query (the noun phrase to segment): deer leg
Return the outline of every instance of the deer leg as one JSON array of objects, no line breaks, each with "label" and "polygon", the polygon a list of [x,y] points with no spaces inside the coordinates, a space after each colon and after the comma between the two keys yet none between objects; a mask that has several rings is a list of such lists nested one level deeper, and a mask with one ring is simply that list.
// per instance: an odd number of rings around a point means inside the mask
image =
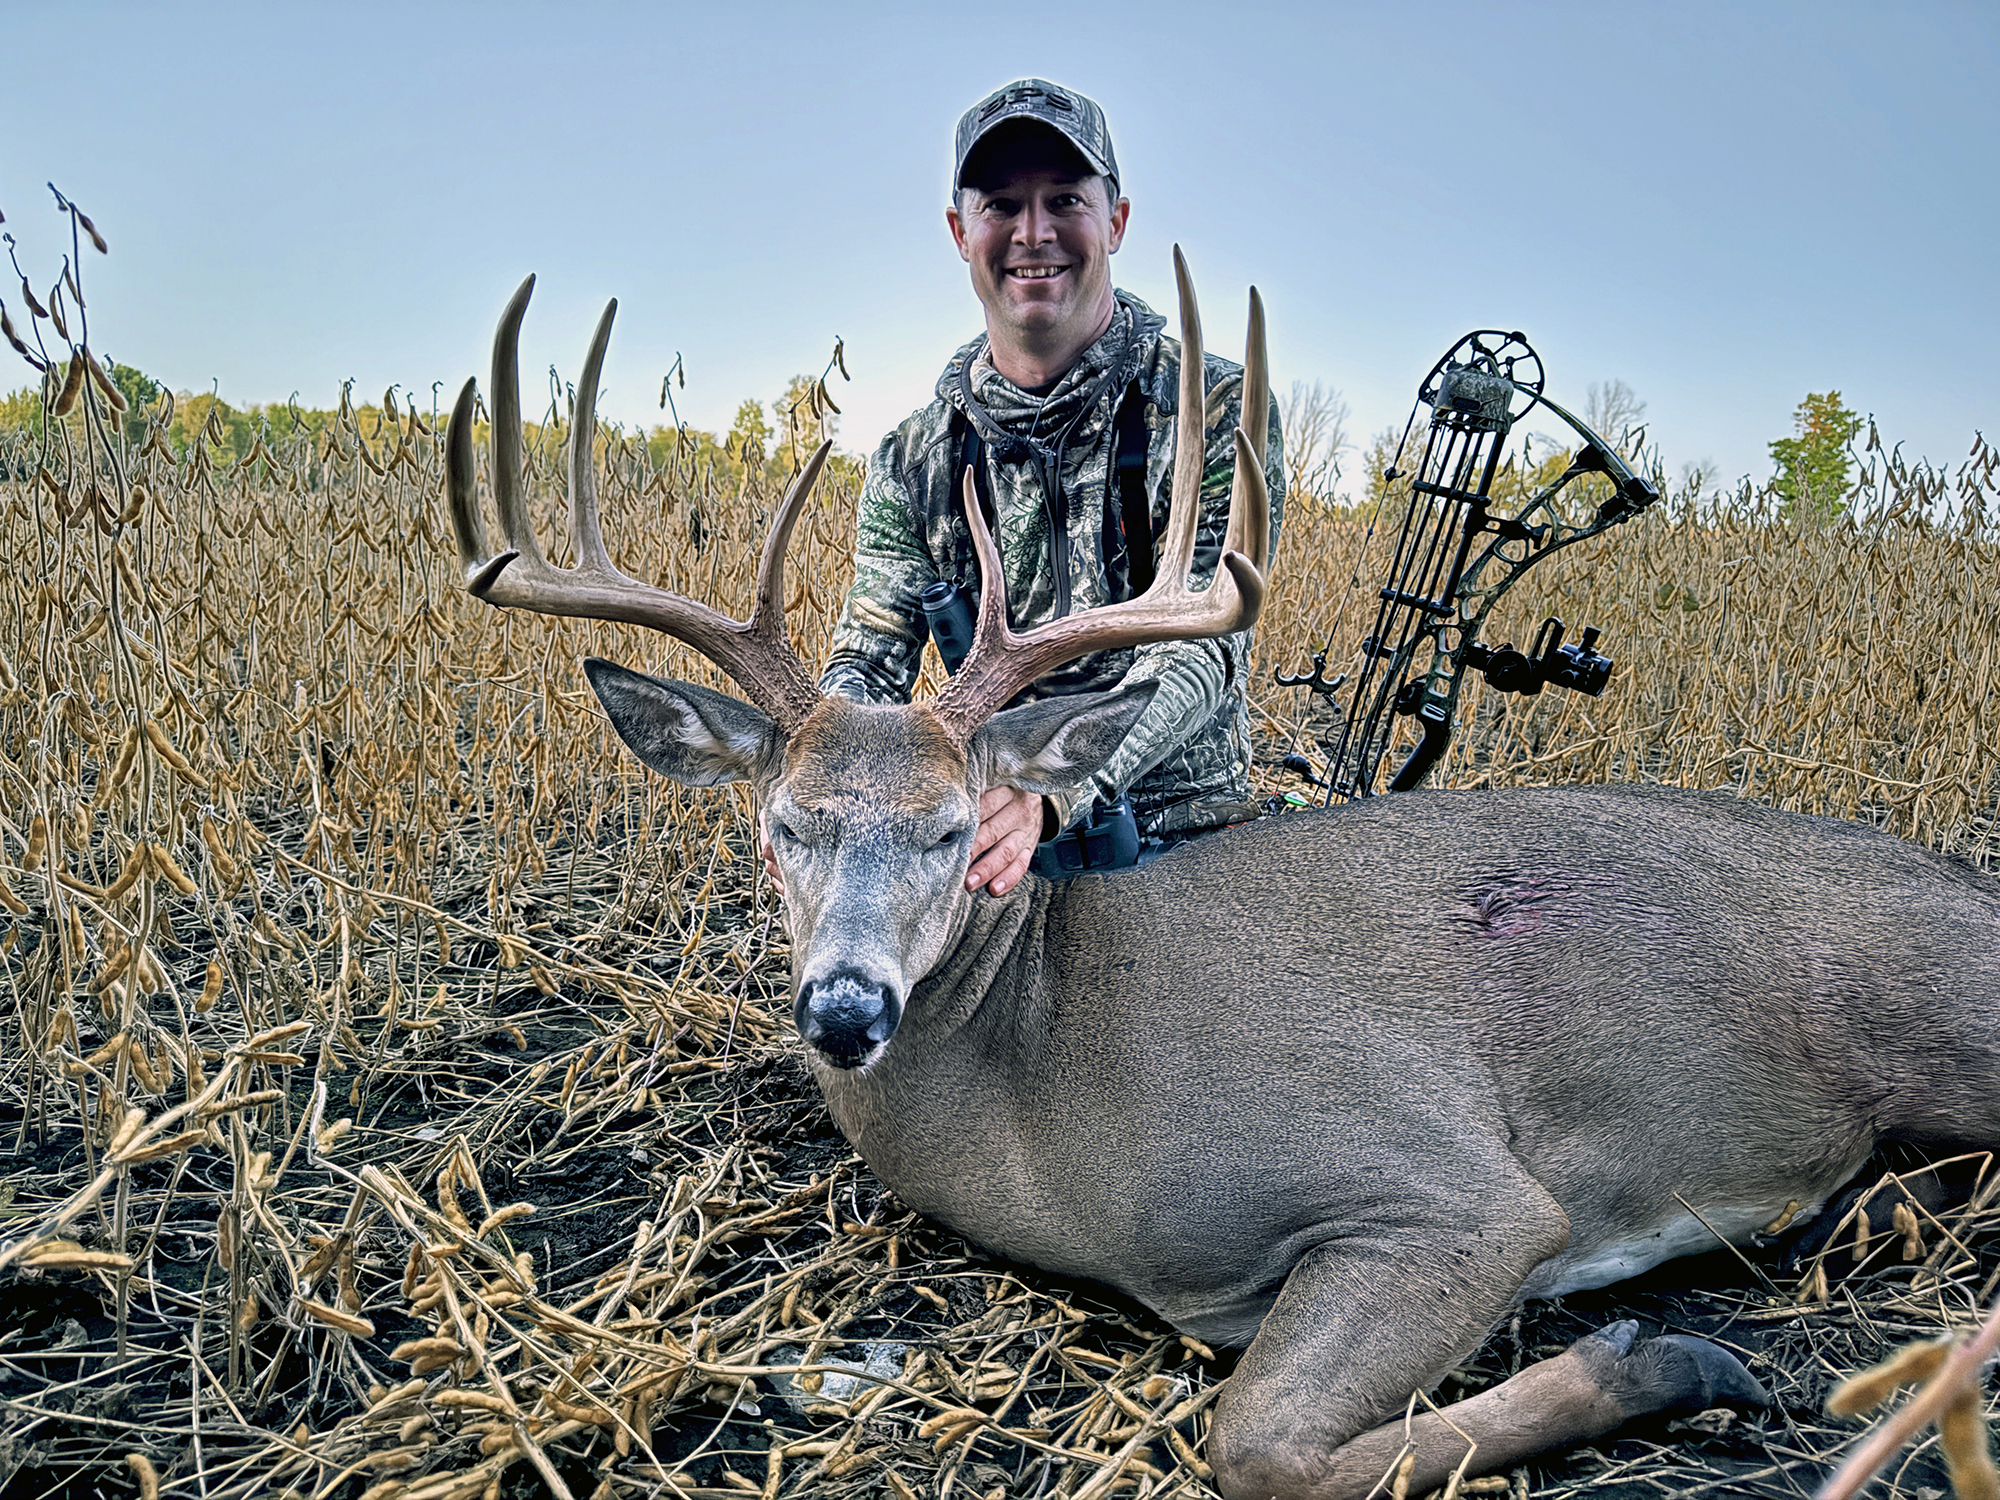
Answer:
[{"label": "deer leg", "polygon": [[1210,1434],[1209,1456],[1227,1500],[1360,1500],[1395,1471],[1409,1443],[1416,1455],[1407,1493],[1423,1495],[1444,1483],[1474,1443],[1468,1477],[1509,1467],[1532,1454],[1589,1441],[1640,1415],[1730,1402],[1764,1404],[1765,1392],[1740,1364],[1718,1346],[1683,1335],[1640,1340],[1636,1323],[1616,1323],[1437,1416],[1421,1403],[1408,1426],[1401,1417],[1414,1391],[1426,1390],[1474,1351],[1509,1307],[1529,1270],[1566,1240],[1568,1226],[1551,1199],[1531,1184],[1554,1218],[1538,1223],[1514,1224],[1480,1230],[1458,1225],[1392,1244],[1327,1243],[1300,1260],[1228,1385]]}]

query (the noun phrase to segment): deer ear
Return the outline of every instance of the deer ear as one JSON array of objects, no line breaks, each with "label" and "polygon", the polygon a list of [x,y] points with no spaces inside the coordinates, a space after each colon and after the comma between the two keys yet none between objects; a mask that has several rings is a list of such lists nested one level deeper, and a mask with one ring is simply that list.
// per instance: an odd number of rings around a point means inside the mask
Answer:
[{"label": "deer ear", "polygon": [[1111,692],[1052,697],[1000,713],[976,730],[970,749],[987,786],[1013,786],[1036,794],[1071,790],[1103,767],[1153,700],[1158,682],[1146,682]]},{"label": "deer ear", "polygon": [[662,775],[687,786],[707,786],[757,777],[781,750],[781,737],[774,720],[753,705],[706,687],[651,677],[595,657],[582,662],[588,679],[620,737],[642,762]]}]

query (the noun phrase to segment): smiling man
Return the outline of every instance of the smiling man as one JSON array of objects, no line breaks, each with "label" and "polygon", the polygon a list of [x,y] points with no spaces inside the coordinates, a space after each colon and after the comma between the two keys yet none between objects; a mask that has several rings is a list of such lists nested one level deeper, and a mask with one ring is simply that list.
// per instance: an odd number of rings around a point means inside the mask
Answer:
[{"label": "smiling man", "polygon": [[[970,467],[1000,548],[1012,626],[1018,629],[1134,595],[1148,584],[1170,497],[1180,346],[1149,306],[1113,285],[1109,269],[1129,216],[1103,111],[1081,93],[1028,78],[991,93],[958,121],[949,227],[985,315],[985,333],[956,351],[938,380],[935,399],[885,438],[871,459],[859,507],[856,575],[836,631],[822,689],[865,701],[908,701],[933,627],[949,667],[952,611],[962,620],[980,585],[958,479]],[[1022,700],[1157,680],[1155,699],[1102,773],[1062,796],[1045,797],[1002,786],[985,793],[968,885],[1005,895],[1033,865],[1048,876],[1132,863],[1133,857],[1254,815],[1246,780],[1251,751],[1245,693],[1248,634],[1094,653],[1033,684]],[[1201,519],[1194,578],[1213,576],[1225,524],[1241,398],[1241,367],[1208,355]],[[1273,548],[1284,499],[1282,446],[1275,403],[1265,417]]]}]

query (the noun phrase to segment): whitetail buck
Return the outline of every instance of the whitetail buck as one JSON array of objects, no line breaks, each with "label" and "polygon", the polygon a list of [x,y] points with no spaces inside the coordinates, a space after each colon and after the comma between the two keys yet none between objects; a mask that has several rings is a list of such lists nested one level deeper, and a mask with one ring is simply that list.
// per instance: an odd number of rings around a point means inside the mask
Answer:
[{"label": "whitetail buck", "polygon": [[[1199,504],[1197,465],[1177,466],[1159,579],[1144,597],[1017,634],[1008,628],[995,544],[968,505],[984,582],[976,648],[936,701],[891,708],[821,697],[782,630],[783,550],[827,450],[808,463],[775,517],[745,624],[615,571],[599,535],[591,455],[595,385],[615,302],[599,324],[579,387],[571,447],[572,569],[556,569],[538,551],[522,494],[515,344],[531,281],[506,309],[493,353],[492,472],[505,550],[490,552],[473,484],[471,381],[449,425],[450,504],[469,589],[497,606],[644,624],[688,642],[724,669],[751,701],[589,660],[587,674],[618,732],[647,765],[689,786],[751,781],[776,845],[793,945],[794,1015],[835,1120],[877,1174],[909,1204],[1009,1258],[1116,1286],[1199,1338],[1248,1347],[1217,1410],[1209,1453],[1226,1496],[1364,1496],[1400,1459],[1406,1402],[1464,1361],[1517,1302],[1606,1284],[1726,1237],[1744,1241],[1800,1203],[1810,1213],[1885,1140],[2000,1146],[2000,888],[1971,869],[1856,825],[1777,813],[1728,798],[1638,787],[1397,794],[1222,832],[1133,870],[971,896],[963,885],[981,789],[1072,786],[1103,763],[1146,704],[1144,691],[1075,696],[997,712],[1024,685],[1085,650],[1247,628],[1261,605],[1269,523],[1256,439],[1239,433],[1226,555],[1206,591],[1186,588]],[[1442,1483],[1473,1441],[1472,1473],[1596,1437],[1643,1413],[1764,1399],[1756,1380],[1716,1345],[1616,1324],[1411,1428],[1415,1495]],[[1183,270],[1179,452],[1203,451],[1200,330]],[[1244,405],[1259,433],[1267,399],[1255,294]]]}]

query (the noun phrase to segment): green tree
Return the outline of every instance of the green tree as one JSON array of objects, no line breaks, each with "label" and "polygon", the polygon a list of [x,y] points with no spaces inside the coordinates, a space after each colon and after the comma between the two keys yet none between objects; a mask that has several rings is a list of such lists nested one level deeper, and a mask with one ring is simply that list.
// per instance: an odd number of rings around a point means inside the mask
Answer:
[{"label": "green tree", "polygon": [[727,449],[749,468],[761,468],[768,454],[772,428],[762,403],[754,399],[747,399],[740,405],[726,441]]},{"label": "green tree", "polygon": [[168,432],[168,440],[177,452],[184,452],[205,433],[212,443],[218,443],[223,457],[239,458],[249,451],[254,439],[254,428],[251,417],[210,393],[195,394],[181,393]]},{"label": "green tree", "polygon": [[[123,419],[118,421],[128,442],[136,442],[144,438],[148,411],[141,411],[159,398],[161,388],[158,383],[134,367],[113,362],[107,366],[112,382],[128,403]],[[26,440],[37,439],[42,435],[44,417],[40,387],[28,386],[0,399],[0,431]],[[81,437],[85,429],[80,401],[68,418],[73,431]],[[108,404],[100,404],[107,421],[114,420]],[[64,366],[58,365],[58,376]]]},{"label": "green tree", "polygon": [[787,472],[795,468],[823,441],[833,439],[837,433],[838,413],[821,397],[819,380],[809,375],[795,375],[787,384],[785,393],[771,406],[783,439],[774,457],[782,459]]},{"label": "green tree", "polygon": [[24,439],[38,435],[41,431],[43,407],[39,388],[28,386],[0,398],[0,433]]},{"label": "green tree", "polygon": [[160,396],[162,389],[159,383],[135,367],[114,362],[108,368],[113,383],[127,401],[127,409],[122,420],[123,431],[128,443],[137,443],[144,439],[149,412]]},{"label": "green tree", "polygon": [[1769,450],[1777,471],[1773,483],[1787,515],[1823,521],[1835,519],[1847,513],[1847,496],[1853,461],[1847,448],[1863,426],[1863,418],[1845,407],[1838,390],[1823,394],[1808,394],[1794,413],[1795,436],[1771,441]]}]

